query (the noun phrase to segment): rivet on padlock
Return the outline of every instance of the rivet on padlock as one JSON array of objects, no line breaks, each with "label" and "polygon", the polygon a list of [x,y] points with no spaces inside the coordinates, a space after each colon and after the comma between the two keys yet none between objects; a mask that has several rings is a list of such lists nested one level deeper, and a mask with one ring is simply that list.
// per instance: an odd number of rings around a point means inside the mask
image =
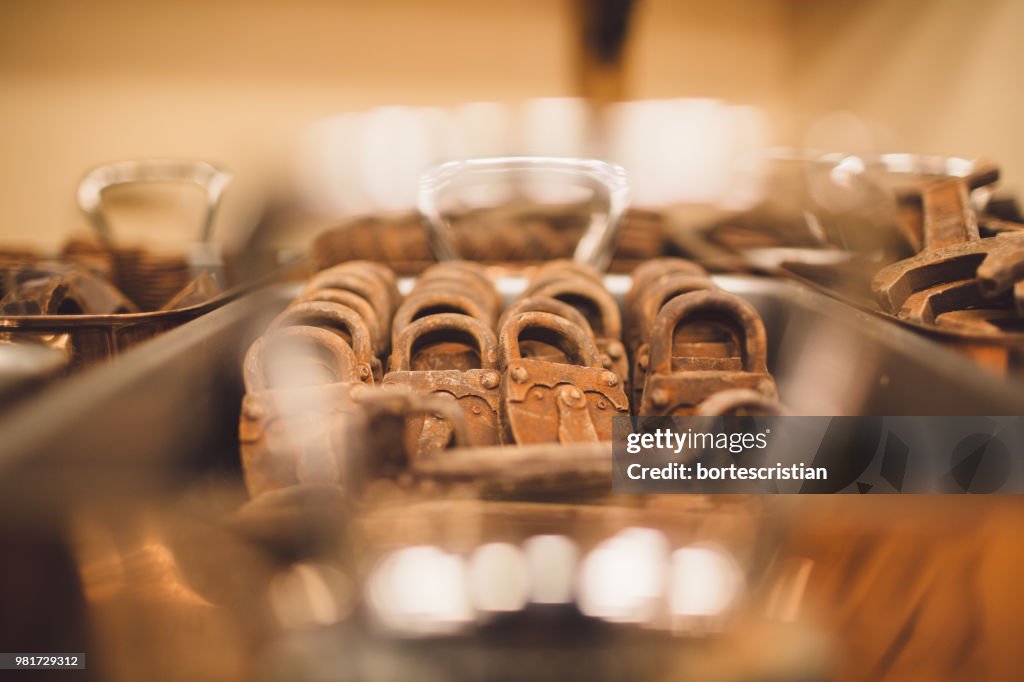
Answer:
[{"label": "rivet on padlock", "polygon": [[[610,386],[606,380],[609,372],[601,366],[593,340],[577,326],[562,317],[542,312],[526,312],[509,319],[501,331],[499,343],[499,366],[505,374],[501,389],[502,424],[507,441],[522,444],[552,442],[569,443],[611,439],[612,416],[628,416],[628,401],[621,385]],[[521,341],[531,339],[540,339],[561,351],[569,364],[523,357],[520,348]],[[602,410],[597,405],[602,401],[612,406],[614,410]],[[526,400],[529,395],[539,393],[542,400]]]},{"label": "rivet on padlock", "polygon": [[[456,400],[467,417],[470,442],[479,446],[499,444],[500,438],[498,423],[498,401],[497,344],[494,334],[479,321],[465,315],[443,312],[414,321],[397,336],[384,386],[403,386],[417,392],[449,395]],[[444,368],[431,363],[429,370],[416,370],[414,366],[415,355],[431,342],[462,345],[472,348],[479,358],[478,368],[466,369],[459,366]],[[410,427],[418,444],[415,449],[421,452],[436,449],[436,438],[447,438],[428,420],[422,424]]]},{"label": "rivet on padlock", "polygon": [[[770,398],[776,398],[774,382],[766,369],[766,338],[763,324],[755,309],[744,300],[731,294],[714,290],[701,290],[677,296],[666,304],[656,318],[651,338],[651,361],[639,411],[640,415],[693,415],[699,404],[719,391],[739,388],[752,389]],[[712,321],[734,338],[736,347],[741,356],[738,368],[732,368],[726,358],[673,358],[676,333],[697,319],[704,323]]]}]

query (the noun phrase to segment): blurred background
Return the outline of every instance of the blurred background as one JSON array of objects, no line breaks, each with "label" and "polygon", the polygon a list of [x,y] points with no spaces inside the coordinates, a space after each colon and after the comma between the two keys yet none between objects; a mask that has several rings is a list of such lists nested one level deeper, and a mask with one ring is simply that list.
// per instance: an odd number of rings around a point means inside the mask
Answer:
[{"label": "blurred background", "polygon": [[[153,2],[52,0],[48,2],[0,4],[0,178],[6,214],[0,230],[3,242],[51,247],[86,224],[74,202],[75,187],[85,169],[109,160],[150,157],[207,158],[230,169],[236,178],[219,217],[218,232],[225,240],[244,240],[268,205],[287,193],[315,162],[302,153],[316,122],[381,106],[451,107],[472,101],[507,105],[529,139],[531,111],[521,111],[526,99],[590,95],[600,101],[699,98],[755,108],[753,142],[849,152],[910,151],[1000,159],[1006,188],[1019,188],[1024,168],[1024,141],[1011,133],[1024,112],[1024,96],[1013,73],[1024,57],[1018,29],[1024,22],[1024,6],[1013,0],[898,0],[725,0],[718,2],[663,0],[609,3],[620,11],[632,4],[628,33],[614,75],[602,77],[580,50],[586,3],[569,0],[525,0],[478,3],[465,0],[355,2],[347,0],[158,0]],[[478,148],[557,151],[573,146],[549,108],[531,114],[554,127],[526,146],[508,129],[508,111],[454,111],[476,125]],[[413,124],[393,110],[370,126],[408,131]],[[574,114],[555,107],[566,130]],[[691,111],[690,126],[711,120]]]}]

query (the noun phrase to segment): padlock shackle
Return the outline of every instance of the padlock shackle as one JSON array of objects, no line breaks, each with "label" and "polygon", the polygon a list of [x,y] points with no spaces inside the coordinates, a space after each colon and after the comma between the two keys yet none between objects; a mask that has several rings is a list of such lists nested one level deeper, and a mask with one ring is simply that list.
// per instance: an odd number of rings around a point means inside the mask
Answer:
[{"label": "padlock shackle", "polygon": [[600,318],[600,330],[595,332],[603,338],[621,339],[622,329],[621,313],[615,300],[603,287],[579,277],[566,278],[550,281],[534,289],[529,290],[529,296],[541,296],[551,298],[569,303],[566,299],[580,299],[585,301],[597,311]]},{"label": "padlock shackle", "polygon": [[707,278],[708,274],[704,268],[695,262],[680,258],[672,257],[650,259],[636,267],[632,274],[632,284],[630,290],[626,293],[625,302],[628,310],[634,304],[635,300],[643,296],[650,287],[659,279],[668,275],[679,274]]},{"label": "padlock shackle", "polygon": [[709,289],[682,294],[670,300],[662,307],[655,320],[651,335],[651,372],[662,375],[672,374],[672,355],[675,333],[678,328],[697,315],[710,313],[731,322],[733,329],[742,334],[741,347],[744,371],[751,372],[766,372],[766,336],[762,320],[752,305],[738,296],[716,289]]},{"label": "padlock shackle", "polygon": [[651,330],[659,312],[667,302],[676,296],[694,291],[716,289],[716,285],[708,278],[679,272],[667,275],[660,279],[640,295],[635,302],[636,309],[633,326],[642,340],[647,340],[647,332]]},{"label": "padlock shackle", "polygon": [[295,299],[295,303],[309,301],[331,302],[346,306],[357,312],[365,323],[367,328],[370,332],[374,348],[379,354],[386,350],[387,336],[379,338],[379,319],[376,312],[370,303],[364,298],[353,292],[345,290],[328,288],[321,288],[302,293]]},{"label": "padlock shackle", "polygon": [[532,288],[556,279],[568,277],[580,277],[601,284],[603,280],[603,274],[591,265],[574,261],[569,259],[557,259],[547,261],[538,266],[530,278],[530,287]]},{"label": "padlock shackle", "polygon": [[293,345],[289,352],[294,352],[299,344],[307,344],[303,351],[308,352],[310,346],[324,350],[331,361],[337,382],[359,382],[358,361],[351,347],[336,333],[318,327],[306,326],[285,326],[269,332],[258,338],[249,348],[243,361],[243,382],[247,393],[270,389],[267,373],[268,363],[267,355],[286,344]]},{"label": "padlock shackle", "polygon": [[481,369],[495,369],[497,358],[497,341],[493,332],[480,321],[469,316],[455,313],[438,313],[421,318],[410,323],[397,336],[389,363],[389,371],[411,371],[413,355],[417,342],[429,335],[445,332],[455,332],[472,338],[480,355]]},{"label": "padlock shackle", "polygon": [[530,297],[517,300],[504,311],[498,323],[498,330],[502,329],[512,316],[527,312],[541,312],[553,314],[564,318],[584,330],[587,335],[593,338],[593,332],[585,316],[572,306],[560,300],[545,296],[530,296]]},{"label": "padlock shackle", "polygon": [[393,323],[393,329],[397,331],[392,336],[393,345],[397,344],[398,338],[405,329],[416,321],[417,316],[430,309],[445,309],[445,313],[437,314],[460,314],[474,319],[489,328],[493,321],[493,312],[486,310],[475,298],[456,292],[435,290],[417,292],[410,294],[396,312]]},{"label": "padlock shackle", "polygon": [[271,322],[270,330],[291,326],[313,326],[348,334],[350,346],[359,362],[370,364],[375,352],[367,324],[357,311],[340,303],[325,301],[302,301],[291,304]]},{"label": "padlock shackle", "polygon": [[540,330],[549,332],[554,338],[555,344],[570,358],[575,358],[577,364],[588,367],[603,367],[594,340],[583,329],[564,318],[554,314],[542,312],[525,312],[510,318],[500,330],[498,350],[499,356],[499,368],[503,370],[511,363],[522,358],[519,344],[523,333],[530,330]]},{"label": "padlock shackle", "polygon": [[339,289],[353,292],[367,300],[374,308],[381,323],[383,332],[387,333],[383,326],[389,323],[395,311],[392,298],[387,289],[372,273],[364,272],[359,272],[354,269],[347,269],[344,264],[320,272],[314,275],[308,282],[304,292],[308,292],[319,289]]}]

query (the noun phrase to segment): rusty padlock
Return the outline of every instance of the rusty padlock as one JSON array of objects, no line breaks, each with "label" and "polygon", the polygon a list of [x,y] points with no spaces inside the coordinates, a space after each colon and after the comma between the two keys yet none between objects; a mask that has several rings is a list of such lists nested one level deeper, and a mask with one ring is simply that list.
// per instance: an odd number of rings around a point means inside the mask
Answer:
[{"label": "rusty padlock", "polygon": [[254,391],[245,395],[239,426],[242,464],[246,487],[252,497],[271,490],[306,483],[343,485],[351,492],[357,492],[365,481],[376,478],[398,476],[410,470],[414,458],[400,436],[408,419],[428,415],[447,424],[451,441],[444,446],[468,447],[468,434],[462,412],[449,401],[431,396],[369,388],[363,385],[336,383],[311,387]]},{"label": "rusty padlock", "polygon": [[[509,319],[499,334],[499,367],[503,372],[501,382],[501,418],[506,442],[522,445],[549,442],[571,443],[607,440],[611,439],[612,417],[629,415],[629,405],[620,379],[613,371],[603,368],[594,342],[583,330],[562,317],[544,312],[525,312]],[[568,364],[522,357],[520,346],[523,340],[537,339],[561,350]]]},{"label": "rusty padlock", "polygon": [[601,272],[592,266],[566,259],[557,259],[545,263],[537,267],[530,279],[525,295],[530,295],[541,287],[552,282],[568,278],[581,278],[588,281],[593,282],[599,286],[603,286],[603,278]]},{"label": "rusty padlock", "polygon": [[360,361],[350,346],[336,333],[319,327],[303,326],[284,326],[261,336],[251,345],[245,357],[243,367],[243,379],[247,392],[286,387],[296,387],[334,383],[359,383],[372,382],[372,373],[369,364]]},{"label": "rusty padlock", "polygon": [[673,257],[651,259],[636,267],[633,272],[631,286],[624,299],[625,309],[629,310],[633,307],[635,299],[649,288],[654,281],[663,276],[674,274],[690,275],[696,277],[708,277],[708,274],[704,268],[695,262],[685,259]]},{"label": "rusty padlock", "polygon": [[283,326],[258,338],[247,351],[243,366],[243,377],[246,393],[243,399],[239,428],[242,460],[247,486],[252,494],[309,479],[329,479],[338,474],[327,435],[329,416],[351,409],[351,388],[363,385],[360,380],[362,371],[351,347],[336,333],[319,327],[301,326]]},{"label": "rusty padlock", "polygon": [[[466,417],[470,443],[476,446],[497,445],[500,441],[498,418],[498,391],[500,376],[497,370],[497,342],[493,332],[476,319],[461,314],[444,313],[426,316],[413,322],[398,335],[389,364],[389,370],[383,381],[383,386],[404,386],[417,393],[446,394],[456,400]],[[432,343],[457,344],[470,347],[477,358],[477,368],[468,368],[464,365],[446,366],[435,364],[437,356],[432,354],[426,369],[418,369],[415,356]],[[438,443],[447,441],[448,435],[443,424],[425,417],[419,424],[410,425],[410,438],[414,444],[409,451],[424,453],[438,449]]]},{"label": "rusty padlock", "polygon": [[348,267],[348,263],[316,273],[307,283],[304,294],[323,289],[334,289],[352,292],[365,299],[375,309],[378,325],[377,336],[381,338],[390,336],[391,320],[394,315],[397,291],[393,292],[372,270],[364,270]]},{"label": "rusty padlock", "polygon": [[[498,323],[498,330],[502,329],[507,321],[516,315],[526,312],[542,312],[554,314],[566,319],[579,328],[591,338],[595,338],[587,320],[578,310],[563,302],[552,298],[544,297],[530,297],[517,300],[504,311]],[[563,356],[561,352],[540,340],[526,340],[520,343],[520,351],[522,356],[536,359],[558,361]]]},{"label": "rusty padlock", "polygon": [[632,351],[632,366],[631,383],[633,406],[640,403],[650,361],[650,337],[653,326],[659,312],[667,302],[676,296],[693,291],[717,289],[710,278],[695,276],[678,271],[658,278],[645,292],[634,299],[634,309],[630,316],[631,322],[628,332],[629,344]]},{"label": "rusty padlock", "polygon": [[302,302],[311,301],[320,301],[341,304],[355,311],[364,322],[371,335],[371,342],[378,357],[383,361],[390,350],[390,336],[379,337],[380,329],[379,319],[373,307],[367,300],[351,291],[324,288],[307,291],[300,294],[291,305],[296,305]]},{"label": "rusty padlock", "polygon": [[454,260],[436,264],[426,269],[418,278],[414,290],[431,288],[442,283],[451,283],[459,292],[469,294],[478,300],[496,316],[503,303],[502,297],[487,274],[485,268],[481,264],[463,260]]},{"label": "rusty padlock", "polygon": [[[701,290],[680,295],[669,301],[658,314],[651,335],[651,362],[642,396],[639,414],[643,416],[665,415],[682,416],[694,414],[698,405],[711,396],[721,391],[740,388],[753,390],[772,399],[777,397],[775,383],[766,366],[767,348],[764,326],[755,309],[742,298],[717,290]],[[673,358],[677,332],[686,333],[685,326],[694,324],[711,325],[732,338],[732,353],[722,354],[720,344],[711,356],[691,355]],[[693,344],[688,341],[682,347],[695,346],[698,352],[704,348],[702,343]]]},{"label": "rusty padlock", "polygon": [[550,280],[530,290],[530,295],[553,298],[573,306],[587,319],[591,329],[604,366],[614,372],[624,384],[629,381],[629,361],[622,340],[622,324],[621,313],[617,303],[600,282],[585,279],[577,276]]},{"label": "rusty padlock", "polygon": [[682,272],[673,272],[659,277],[651,281],[643,291],[636,294],[632,300],[630,307],[626,309],[628,323],[625,334],[626,343],[635,351],[638,345],[649,340],[654,321],[662,306],[669,300],[677,295],[703,289],[713,289],[718,288],[710,278]]},{"label": "rusty padlock", "polygon": [[398,342],[398,338],[410,324],[426,317],[438,314],[460,314],[476,320],[489,329],[493,329],[496,318],[495,312],[473,296],[451,288],[414,291],[407,296],[395,314],[391,339],[393,349]]},{"label": "rusty padlock", "polygon": [[382,364],[374,348],[370,331],[365,320],[353,309],[341,304],[327,301],[297,301],[288,307],[273,320],[269,328],[272,331],[279,328],[290,326],[311,326],[326,329],[339,335],[352,349],[359,364],[360,372],[364,372],[363,366],[370,367],[370,377],[360,376],[360,381],[371,383],[379,382],[383,375]]}]

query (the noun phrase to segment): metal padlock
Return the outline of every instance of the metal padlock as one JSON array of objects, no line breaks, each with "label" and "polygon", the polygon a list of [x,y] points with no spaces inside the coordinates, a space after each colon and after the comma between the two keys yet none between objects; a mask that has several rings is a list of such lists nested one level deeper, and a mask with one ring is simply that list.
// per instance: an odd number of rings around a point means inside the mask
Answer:
[{"label": "metal padlock", "polygon": [[319,272],[310,279],[304,291],[306,293],[322,289],[335,289],[352,292],[362,297],[374,308],[378,321],[377,336],[382,337],[390,335],[391,321],[395,311],[394,297],[389,288],[381,283],[380,279],[370,273],[348,268],[345,264]]},{"label": "metal padlock", "polygon": [[354,310],[365,323],[371,335],[371,339],[375,352],[380,359],[384,360],[390,349],[390,335],[379,336],[380,330],[379,317],[371,304],[365,299],[354,292],[342,290],[325,288],[306,291],[296,298],[292,305],[307,301],[321,301],[341,304]]},{"label": "metal padlock", "polygon": [[469,445],[465,420],[457,406],[432,396],[374,389],[358,384],[328,384],[294,389],[258,390],[245,395],[239,427],[242,463],[246,486],[252,497],[274,489],[306,483],[337,484],[354,491],[369,479],[398,476],[412,469],[414,453],[408,450],[401,435],[408,419],[428,415],[446,424],[450,440],[442,445],[463,448]]},{"label": "metal padlock", "polygon": [[602,355],[602,364],[608,369],[613,370],[623,383],[629,382],[629,361],[622,340],[622,322],[621,313],[615,300],[603,287],[601,283],[575,276],[552,280],[530,290],[530,295],[547,297],[562,301],[576,308],[588,319],[599,351]]},{"label": "metal padlock", "polygon": [[[641,416],[665,415],[682,416],[694,414],[698,405],[711,396],[721,391],[740,388],[751,389],[771,399],[777,398],[775,383],[766,368],[766,337],[763,324],[755,309],[742,298],[717,290],[702,290],[676,296],[662,308],[655,321],[651,341],[651,363],[644,388],[639,412]],[[739,358],[707,357],[698,356],[673,358],[673,349],[678,329],[699,320],[703,323],[712,321],[733,338]]]},{"label": "metal padlock", "polygon": [[[594,342],[584,331],[564,318],[544,312],[525,312],[510,318],[501,331],[499,342],[499,366],[503,372],[501,383],[501,418],[506,442],[520,444],[554,442],[569,443],[611,440],[612,417],[629,415],[629,405],[620,379],[613,371],[603,368]],[[569,364],[521,357],[520,343],[529,339],[538,339],[557,347],[563,352]]]},{"label": "metal padlock", "polygon": [[716,285],[708,278],[677,272],[660,277],[646,291],[634,298],[630,319],[630,326],[627,332],[629,344],[632,350],[632,361],[631,388],[633,404],[639,406],[650,361],[650,337],[653,326],[659,312],[668,301],[676,296],[693,291],[715,289]]},{"label": "metal padlock", "polygon": [[286,387],[296,387],[334,383],[352,383],[372,382],[372,374],[369,364],[361,361],[348,343],[334,332],[317,327],[299,325],[281,327],[265,334],[256,340],[249,349],[244,359],[243,376],[246,392]]},{"label": "metal padlock", "polygon": [[[593,333],[587,320],[577,309],[568,304],[553,298],[539,296],[519,299],[512,304],[503,312],[498,324],[498,330],[502,329],[509,319],[522,313],[529,312],[541,312],[550,313],[566,319],[593,338]],[[558,353],[551,354],[549,345],[539,341],[528,341],[520,342],[520,349],[522,356],[536,359],[557,360]]]},{"label": "metal padlock", "polygon": [[444,290],[422,290],[411,293],[399,308],[395,315],[391,340],[393,349],[397,347],[399,337],[414,322],[436,314],[460,314],[476,320],[489,329],[493,328],[496,316],[494,312],[469,295],[455,290],[446,289]]},{"label": "metal padlock", "polygon": [[[497,358],[497,342],[493,332],[476,319],[461,314],[443,313],[426,316],[413,322],[398,335],[389,364],[389,370],[383,381],[383,386],[404,386],[417,393],[446,394],[456,400],[466,417],[470,443],[476,446],[496,445],[501,441],[498,417],[498,391],[500,376],[496,368]],[[479,357],[479,368],[467,369],[461,367],[435,368],[432,361],[429,370],[414,369],[414,356],[419,348],[430,342],[472,344]],[[426,417],[417,424],[410,424],[410,437],[416,445],[409,450],[422,453],[438,450],[438,443],[447,441],[449,434],[441,423]]]},{"label": "metal padlock", "polygon": [[689,260],[673,257],[651,259],[636,267],[632,274],[631,288],[626,294],[624,301],[626,310],[632,310],[635,299],[648,290],[652,284],[662,277],[674,274],[680,274],[698,277],[708,277],[706,270],[698,264]]},{"label": "metal padlock", "polygon": [[503,303],[502,295],[497,290],[481,264],[470,261],[454,260],[436,264],[426,269],[417,280],[414,292],[440,284],[443,289],[447,283],[454,283],[458,291],[472,295],[494,314],[499,311]]},{"label": "metal padlock", "polygon": [[243,377],[246,393],[243,399],[239,428],[242,462],[247,486],[251,494],[305,481],[334,481],[340,474],[328,436],[330,425],[337,415],[352,410],[351,389],[361,385],[359,363],[350,345],[334,332],[310,326],[285,326],[269,332],[255,341],[246,354],[243,367]]},{"label": "metal padlock", "polygon": [[370,368],[369,376],[360,376],[359,380],[368,383],[379,382],[382,377],[382,364],[376,354],[369,328],[365,320],[353,309],[341,304],[327,301],[298,301],[286,308],[270,325],[270,331],[289,326],[311,326],[329,330],[339,335],[352,349],[359,364],[359,372],[364,373],[364,366]]}]

